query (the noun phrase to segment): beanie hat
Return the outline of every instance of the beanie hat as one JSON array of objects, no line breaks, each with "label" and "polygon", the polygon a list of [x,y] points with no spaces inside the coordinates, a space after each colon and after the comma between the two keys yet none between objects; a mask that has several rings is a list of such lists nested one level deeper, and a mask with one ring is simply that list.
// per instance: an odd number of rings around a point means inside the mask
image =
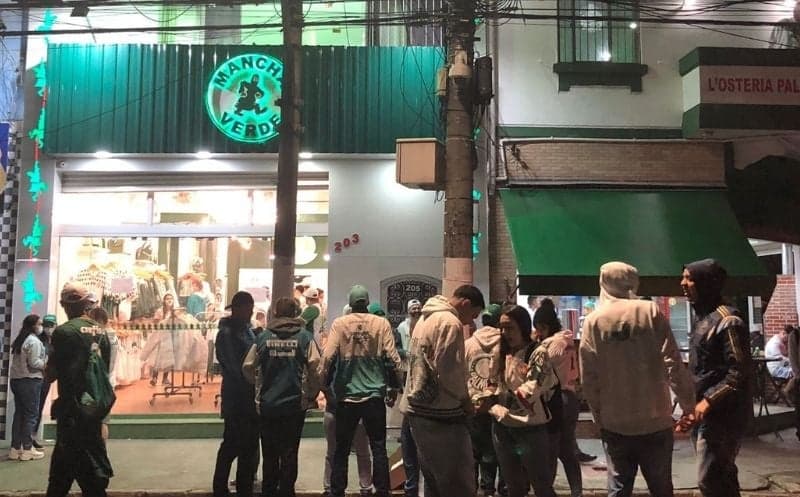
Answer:
[{"label": "beanie hat", "polygon": [[367,309],[370,314],[373,314],[378,316],[385,317],[386,315],[385,311],[382,309],[380,303],[376,302],[373,302],[368,305]]}]

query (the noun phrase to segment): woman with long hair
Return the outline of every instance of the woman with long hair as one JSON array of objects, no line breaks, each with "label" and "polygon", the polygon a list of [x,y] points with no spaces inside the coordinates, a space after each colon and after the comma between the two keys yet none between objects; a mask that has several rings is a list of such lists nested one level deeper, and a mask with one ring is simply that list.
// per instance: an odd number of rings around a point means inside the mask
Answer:
[{"label": "woman with long hair", "polygon": [[8,459],[26,461],[44,458],[44,453],[33,447],[33,431],[36,425],[39,409],[39,402],[47,358],[45,346],[37,336],[43,332],[42,319],[37,315],[33,314],[25,317],[20,331],[11,347],[11,365],[10,369],[11,389],[14,395],[14,403],[15,411],[12,424],[12,439]]},{"label": "woman with long hair", "polygon": [[527,310],[520,306],[512,305],[503,308],[499,322],[502,336],[501,343],[500,379],[498,402],[488,410],[495,420],[492,427],[493,442],[502,474],[506,482],[509,497],[525,497],[531,484],[538,497],[555,497],[552,475],[552,454],[547,426],[552,417],[548,404],[558,385],[558,379],[545,350],[537,347],[531,336],[531,319]]},{"label": "woman with long hair", "polygon": [[557,461],[561,460],[570,488],[572,497],[580,497],[582,493],[582,478],[575,433],[580,409],[580,402],[575,391],[579,374],[577,348],[574,341],[574,333],[570,330],[564,330],[556,312],[552,299],[544,298],[534,317],[533,326],[543,338],[540,346],[546,350],[560,383],[560,391],[562,406],[560,416],[551,420],[551,447],[556,457],[552,457],[552,476],[554,480],[557,469]]}]

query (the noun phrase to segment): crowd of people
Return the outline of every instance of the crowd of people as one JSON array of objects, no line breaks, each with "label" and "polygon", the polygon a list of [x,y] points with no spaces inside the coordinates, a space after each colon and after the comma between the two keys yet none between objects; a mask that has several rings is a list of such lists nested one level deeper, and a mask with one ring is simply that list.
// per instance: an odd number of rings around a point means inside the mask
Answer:
[{"label": "crowd of people", "polygon": [[[672,452],[675,432],[690,432],[698,458],[698,488],[707,497],[739,495],[736,456],[752,410],[750,386],[752,378],[750,335],[737,309],[722,302],[726,270],[711,258],[686,264],[679,282],[696,315],[690,338],[689,368],[684,364],[668,321],[654,302],[637,297],[638,269],[625,263],[611,262],[600,267],[598,305],[583,320],[579,347],[573,330],[564,330],[552,299],[543,299],[533,316],[522,305],[486,303],[480,289],[466,284],[449,295],[407,302],[408,318],[395,330],[361,284],[351,287],[343,314],[324,327],[310,326],[320,309],[305,310],[297,297],[273,300],[266,324],[253,330],[254,298],[247,292],[236,292],[219,324],[215,350],[222,370],[221,406],[225,426],[212,481],[214,497],[228,497],[231,467],[236,459],[236,495],[250,497],[261,460],[263,497],[294,496],[298,470],[298,449],[308,409],[323,407],[327,447],[324,472],[325,496],[343,497],[347,488],[349,453],[356,449],[361,495],[389,496],[391,488],[387,446],[387,409],[398,403],[403,416],[401,435],[406,497],[418,497],[422,480],[427,497],[491,495],[525,496],[532,489],[537,497],[555,496],[554,481],[560,460],[573,497],[583,495],[576,431],[581,392],[600,431],[607,462],[609,496],[630,496],[639,468],[653,497],[672,497]],[[106,453],[102,419],[83,415],[87,377],[84,372],[94,350],[102,357],[102,343],[85,331],[97,328],[93,297],[79,285],[67,284],[60,296],[68,321],[52,330],[54,317],[28,316],[12,348],[12,386],[17,402],[10,458],[25,460],[42,458],[33,441],[44,381],[58,381],[58,397],[52,410],[57,426],[47,496],[64,497],[75,479],[86,496],[103,496],[113,472]],[[306,292],[306,307],[318,305],[319,292]],[[671,390],[683,414],[674,419]],[[796,346],[788,367],[797,375]]]}]

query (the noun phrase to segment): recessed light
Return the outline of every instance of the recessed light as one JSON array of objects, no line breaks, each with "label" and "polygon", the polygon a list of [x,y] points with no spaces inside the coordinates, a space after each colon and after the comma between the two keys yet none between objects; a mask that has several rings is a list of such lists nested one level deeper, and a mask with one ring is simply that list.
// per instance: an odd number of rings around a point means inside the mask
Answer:
[{"label": "recessed light", "polygon": [[94,154],[95,158],[102,159],[108,159],[112,157],[112,155],[109,151],[99,150],[101,151],[96,151]]},{"label": "recessed light", "polygon": [[323,259],[326,261],[330,261],[330,255],[326,253],[326,254],[323,255]]},{"label": "recessed light", "polygon": [[302,159],[311,159],[313,158],[313,154],[310,152],[300,152],[299,154],[299,158]]},{"label": "recessed light", "polygon": [[204,150],[200,151],[199,151],[195,154],[198,159],[203,159],[203,160],[212,158],[212,156],[211,152]]},{"label": "recessed light", "polygon": [[637,29],[638,25],[636,22],[631,22],[629,25],[630,29],[634,30]]}]

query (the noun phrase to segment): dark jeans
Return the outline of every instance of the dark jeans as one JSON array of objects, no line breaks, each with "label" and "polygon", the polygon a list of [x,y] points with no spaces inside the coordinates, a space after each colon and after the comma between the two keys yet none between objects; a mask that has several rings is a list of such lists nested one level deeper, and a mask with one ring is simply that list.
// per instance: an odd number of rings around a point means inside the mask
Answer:
[{"label": "dark jeans", "polygon": [[35,427],[34,429],[34,433],[38,433],[39,428],[41,424],[43,417],[43,411],[50,389],[52,383],[49,382],[45,383],[43,382],[40,395],[39,400],[38,414]]},{"label": "dark jeans", "polygon": [[607,464],[609,497],[629,497],[632,493],[634,482],[638,469],[641,468],[642,473],[652,497],[673,497],[672,470],[673,432],[671,428],[650,434],[629,436],[602,430],[601,435],[607,459]]},{"label": "dark jeans", "polygon": [[741,435],[740,431],[727,426],[721,426],[702,422],[695,429],[693,434],[698,462],[698,486],[703,497],[736,497],[740,496],[738,477],[738,471],[735,460],[739,450]]},{"label": "dark jeans", "polygon": [[42,378],[19,378],[17,379],[11,379],[11,389],[14,395],[14,415],[12,423],[12,434],[11,447],[17,449],[32,449],[32,436],[34,432],[39,409],[39,398],[41,390]]},{"label": "dark jeans", "polygon": [[401,429],[401,445],[404,469],[406,478],[404,484],[404,493],[405,497],[419,497],[419,473],[418,450],[411,431],[410,423],[407,417],[404,417]]},{"label": "dark jeans", "polygon": [[373,483],[377,497],[387,497],[390,491],[389,486],[389,468],[386,447],[386,407],[382,398],[372,398],[366,401],[357,403],[349,402],[338,402],[336,410],[336,449],[334,455],[331,479],[331,492],[334,497],[343,497],[347,486],[348,472],[348,460],[355,432],[360,420],[362,420],[369,440],[373,461]]},{"label": "dark jeans", "polygon": [[[580,497],[582,494],[582,477],[580,463],[577,458],[578,450],[577,442],[575,433],[580,410],[580,402],[575,392],[568,390],[561,390],[563,402],[563,414],[561,427],[557,442],[558,459],[562,463],[569,485],[572,497]],[[555,479],[555,470],[553,476]],[[557,470],[557,465],[554,469]]]},{"label": "dark jeans", "polygon": [[298,451],[305,419],[305,411],[293,415],[276,418],[261,418],[261,444],[263,463],[263,474],[262,497],[294,497],[298,470]]},{"label": "dark jeans", "polygon": [[101,436],[101,421],[79,421],[74,417],[58,417],[56,443],[52,453],[46,497],[67,497],[74,480],[80,487],[84,497],[105,497],[109,479],[114,474],[107,456],[105,443]]},{"label": "dark jeans", "polygon": [[556,497],[552,480],[552,464],[553,450],[550,446],[550,436],[545,425],[519,428],[513,428],[494,422],[492,426],[493,434],[493,442],[500,467],[506,483],[509,497],[526,497],[531,484],[537,497]]},{"label": "dark jeans", "polygon": [[469,428],[475,464],[476,481],[479,488],[483,490],[484,494],[492,494],[496,491],[495,484],[498,471],[497,459],[492,440],[492,417],[488,414],[478,414],[469,421]]},{"label": "dark jeans", "polygon": [[233,461],[237,459],[236,483],[238,497],[251,497],[253,493],[253,484],[258,465],[259,425],[259,418],[250,415],[230,414],[224,418],[224,426],[223,439],[217,454],[216,463],[213,478],[213,497],[226,497],[230,494],[228,488],[228,481]]}]

